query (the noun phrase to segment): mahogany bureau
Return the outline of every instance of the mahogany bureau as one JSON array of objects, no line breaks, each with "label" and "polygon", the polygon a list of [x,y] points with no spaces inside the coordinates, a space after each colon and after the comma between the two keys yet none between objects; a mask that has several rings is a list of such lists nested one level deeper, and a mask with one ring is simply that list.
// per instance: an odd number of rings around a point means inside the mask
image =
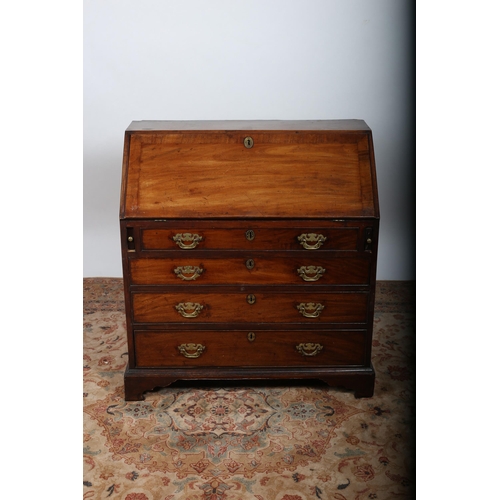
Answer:
[{"label": "mahogany bureau", "polygon": [[126,400],[143,399],[145,391],[167,386],[178,380],[320,379],[333,386],[341,386],[354,391],[356,397],[371,397],[376,377],[371,362],[371,354],[379,217],[375,166],[371,129],[361,120],[332,121],[154,121],[132,122],[125,133],[120,216],[129,360],[124,379]]}]

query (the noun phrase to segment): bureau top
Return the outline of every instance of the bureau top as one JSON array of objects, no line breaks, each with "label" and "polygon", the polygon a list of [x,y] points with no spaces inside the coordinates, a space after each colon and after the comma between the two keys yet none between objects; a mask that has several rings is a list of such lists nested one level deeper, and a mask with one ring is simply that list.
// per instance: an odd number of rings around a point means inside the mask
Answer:
[{"label": "bureau top", "polygon": [[132,122],[125,135],[120,215],[121,219],[236,218],[324,218],[379,217],[374,157],[371,131],[363,120],[260,121],[148,121]]},{"label": "bureau top", "polygon": [[127,129],[127,131],[181,131],[208,130],[224,131],[247,130],[260,130],[275,131],[286,130],[290,131],[301,130],[321,130],[366,131],[370,130],[363,120],[354,120],[349,120],[208,120],[186,121],[172,120],[168,121],[156,120],[133,121]]}]

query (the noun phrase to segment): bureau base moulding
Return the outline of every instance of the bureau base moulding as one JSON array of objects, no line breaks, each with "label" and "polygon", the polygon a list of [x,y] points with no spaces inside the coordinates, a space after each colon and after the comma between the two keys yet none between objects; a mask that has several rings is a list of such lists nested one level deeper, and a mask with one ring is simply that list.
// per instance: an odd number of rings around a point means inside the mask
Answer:
[{"label": "bureau base moulding", "polygon": [[288,381],[310,379],[323,381],[334,387],[342,387],[354,391],[355,398],[372,397],[374,391],[375,373],[371,365],[367,368],[349,368],[329,369],[319,368],[307,370],[298,370],[270,368],[252,369],[236,369],[220,368],[209,371],[202,369],[177,369],[173,370],[135,369],[126,368],[125,375],[125,399],[129,401],[143,400],[145,392],[168,386],[180,380],[214,381],[237,380],[259,381],[264,380],[284,380]]}]

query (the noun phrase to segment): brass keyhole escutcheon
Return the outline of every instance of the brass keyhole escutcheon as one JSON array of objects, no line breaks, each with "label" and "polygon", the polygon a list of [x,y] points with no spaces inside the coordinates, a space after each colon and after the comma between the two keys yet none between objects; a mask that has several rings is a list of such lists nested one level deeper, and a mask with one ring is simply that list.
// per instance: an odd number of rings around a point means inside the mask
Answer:
[{"label": "brass keyhole escutcheon", "polygon": [[244,142],[244,146],[249,149],[253,147],[254,142],[252,138],[253,137],[245,137]]},{"label": "brass keyhole escutcheon", "polygon": [[246,265],[247,269],[251,270],[252,269],[255,267],[255,263],[253,259],[249,259],[246,261]]},{"label": "brass keyhole escutcheon", "polygon": [[247,336],[249,342],[253,342],[255,340],[256,336],[254,332],[249,332]]},{"label": "brass keyhole escutcheon", "polygon": [[255,234],[253,230],[249,229],[251,230],[247,230],[245,234],[247,240],[251,241],[255,238]]},{"label": "brass keyhole escutcheon", "polygon": [[247,296],[247,302],[252,305],[253,304],[256,302],[256,298],[255,295],[251,294],[250,294],[248,295]]}]

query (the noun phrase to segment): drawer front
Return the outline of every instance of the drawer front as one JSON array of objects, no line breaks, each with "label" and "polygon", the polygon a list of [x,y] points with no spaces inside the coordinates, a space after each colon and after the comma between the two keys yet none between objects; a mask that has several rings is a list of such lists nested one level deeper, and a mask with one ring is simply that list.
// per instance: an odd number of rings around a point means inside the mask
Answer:
[{"label": "drawer front", "polygon": [[277,285],[294,284],[330,284],[369,285],[370,261],[364,255],[324,257],[301,252],[297,255],[269,256],[249,253],[241,257],[233,257],[229,258],[219,255],[215,257],[208,257],[201,254],[197,257],[186,258],[183,254],[170,258],[132,259],[130,265],[132,283],[139,285],[153,285],[208,284],[273,284]]},{"label": "drawer front", "polygon": [[180,249],[186,252],[207,249],[277,250],[357,250],[358,228],[317,228],[311,227],[299,229],[295,228],[263,228],[255,227],[250,223],[248,228],[229,228],[219,229],[190,227],[170,229],[143,229],[141,233],[142,250],[169,250]]},{"label": "drawer front", "polygon": [[366,331],[254,331],[250,332],[246,331],[143,331],[134,331],[136,363],[138,367],[163,367],[208,366],[216,367],[239,366],[304,366],[363,365],[365,358]]},{"label": "drawer front", "polygon": [[366,321],[368,300],[368,293],[320,293],[306,290],[299,293],[258,292],[234,293],[199,293],[195,292],[149,293],[132,293],[133,316],[134,322],[164,323],[202,323],[206,322],[247,323],[275,323],[279,322],[296,323],[362,323]]}]

